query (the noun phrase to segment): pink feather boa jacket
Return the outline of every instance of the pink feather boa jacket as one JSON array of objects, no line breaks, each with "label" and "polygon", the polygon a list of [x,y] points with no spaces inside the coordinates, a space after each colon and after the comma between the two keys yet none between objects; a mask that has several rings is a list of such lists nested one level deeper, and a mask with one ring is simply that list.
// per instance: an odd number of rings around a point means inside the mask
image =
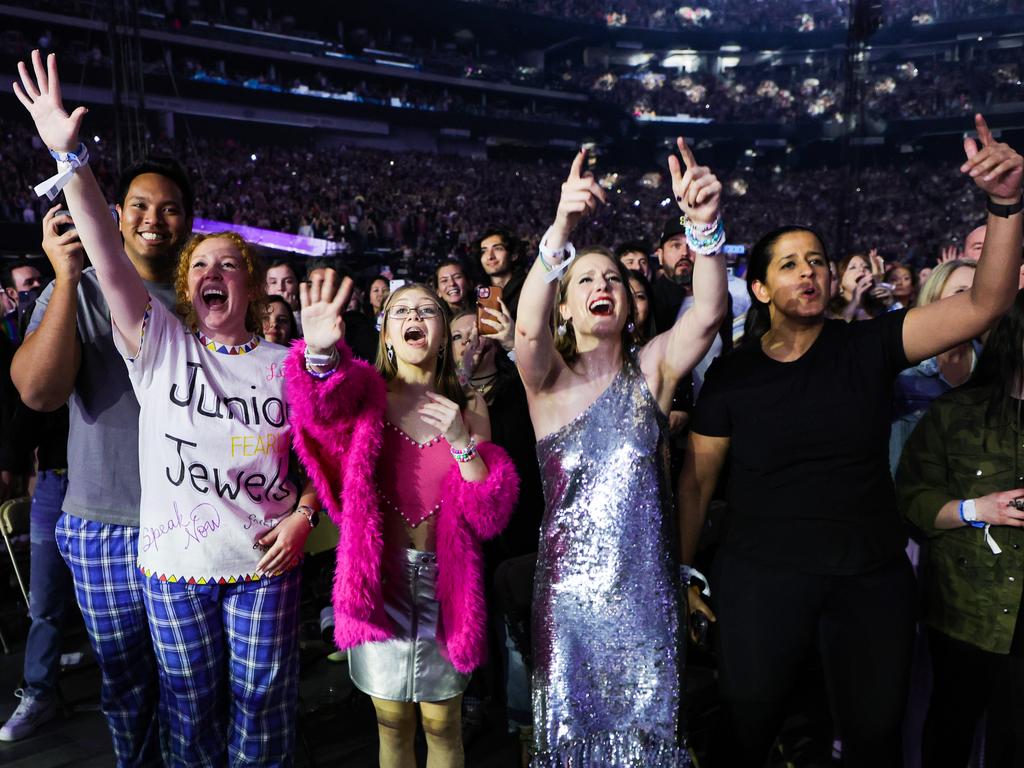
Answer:
[{"label": "pink feather boa jacket", "polygon": [[[345,343],[339,343],[340,364],[334,374],[321,381],[306,373],[301,341],[294,346],[286,362],[286,392],[295,450],[340,533],[332,599],[336,616],[335,640],[340,649],[393,637],[394,631],[384,609],[382,578],[386,573],[400,573],[401,550],[385,552],[382,520],[375,480],[386,410],[386,385],[372,365],[354,359]],[[476,483],[464,481],[456,464],[445,481],[449,491],[445,494],[436,518],[437,594],[449,659],[457,670],[467,674],[484,661],[486,610],[483,593],[481,540],[496,536],[507,524],[518,494],[518,479],[512,462],[501,448],[489,443],[477,447],[490,472],[486,480]]]}]

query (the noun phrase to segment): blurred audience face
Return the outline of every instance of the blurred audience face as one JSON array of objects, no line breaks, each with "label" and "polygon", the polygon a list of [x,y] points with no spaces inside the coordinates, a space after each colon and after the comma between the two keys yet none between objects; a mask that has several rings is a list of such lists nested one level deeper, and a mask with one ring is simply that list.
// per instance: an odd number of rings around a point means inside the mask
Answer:
[{"label": "blurred audience face", "polygon": [[851,300],[858,281],[865,275],[871,274],[871,269],[866,259],[859,256],[853,256],[849,261],[845,271],[840,279],[840,289],[845,300]]},{"label": "blurred audience face", "polygon": [[42,286],[42,274],[36,267],[28,265],[13,268],[11,272],[11,279],[13,283],[13,287],[9,287],[5,289],[7,295],[16,306],[18,301],[18,293],[24,291],[28,291]]},{"label": "blurred audience face", "polygon": [[500,236],[494,235],[483,239],[480,244],[480,255],[482,268],[489,278],[504,277],[512,271],[512,257],[506,245]]},{"label": "blurred audience face", "polygon": [[619,258],[620,262],[629,270],[637,271],[649,277],[649,264],[647,255],[638,251],[631,251],[622,254]]},{"label": "blurred audience face", "polygon": [[475,315],[463,315],[452,321],[450,325],[453,349],[453,356],[457,365],[462,365],[467,351],[473,349],[479,342],[478,330]]},{"label": "blurred audience face", "polygon": [[829,268],[822,245],[812,233],[803,231],[788,232],[777,239],[773,247],[764,282],[755,280],[752,285],[756,298],[769,305],[773,319],[779,315],[796,320],[805,320],[823,317],[828,302]]},{"label": "blurred audience face", "polygon": [[893,294],[897,300],[907,306],[913,296],[914,292],[913,278],[911,272],[905,268],[897,268],[890,273],[889,281],[893,287]]},{"label": "blurred audience face", "polygon": [[918,291],[922,288],[927,281],[929,276],[932,274],[933,268],[931,267],[925,267],[920,269],[918,273]]},{"label": "blurred audience face", "polygon": [[468,283],[461,267],[454,265],[447,265],[437,270],[437,294],[444,301],[450,305],[458,305],[465,299]]},{"label": "blurred audience face", "polygon": [[684,234],[679,234],[667,239],[661,248],[657,251],[664,273],[670,280],[682,284],[688,284],[692,282],[693,263]]},{"label": "blurred audience face", "polygon": [[939,296],[940,300],[956,294],[969,291],[973,285],[976,269],[968,267],[959,267],[950,274]]},{"label": "blurred audience face", "polygon": [[987,229],[985,224],[976,228],[969,233],[965,239],[963,258],[976,260],[980,259],[981,253],[983,247]]},{"label": "blurred audience face", "polygon": [[635,325],[639,328],[644,328],[646,322],[650,312],[649,303],[650,300],[642,283],[638,280],[630,278],[630,289],[632,293],[634,301],[636,316]]},{"label": "blurred audience face", "polygon": [[287,301],[292,310],[299,309],[298,292],[298,282],[294,270],[288,265],[278,265],[268,269],[266,275],[265,290],[268,295],[279,295]]},{"label": "blurred audience face", "polygon": [[369,300],[374,314],[379,314],[387,297],[390,292],[389,283],[386,279],[378,278],[371,283],[369,290]]},{"label": "blurred audience face", "polygon": [[263,318],[263,337],[270,342],[284,345],[291,341],[290,334],[293,321],[291,306],[285,301],[272,300],[268,303],[266,312]]},{"label": "blurred audience face", "polygon": [[124,204],[117,207],[125,250],[131,259],[145,262],[170,260],[175,257],[190,234],[190,222],[186,215],[181,191],[174,181],[158,173],[143,173],[133,179],[125,196]]}]

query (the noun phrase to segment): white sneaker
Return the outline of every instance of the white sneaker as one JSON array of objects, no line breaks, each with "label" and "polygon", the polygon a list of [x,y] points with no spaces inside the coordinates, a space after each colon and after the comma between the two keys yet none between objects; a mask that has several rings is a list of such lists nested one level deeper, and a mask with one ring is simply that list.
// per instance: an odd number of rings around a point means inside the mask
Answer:
[{"label": "white sneaker", "polygon": [[0,729],[0,741],[10,742],[25,738],[32,734],[38,727],[56,716],[58,708],[56,697],[42,698],[36,698],[26,695],[22,689],[16,689],[15,696],[21,699],[20,704],[4,725]]}]

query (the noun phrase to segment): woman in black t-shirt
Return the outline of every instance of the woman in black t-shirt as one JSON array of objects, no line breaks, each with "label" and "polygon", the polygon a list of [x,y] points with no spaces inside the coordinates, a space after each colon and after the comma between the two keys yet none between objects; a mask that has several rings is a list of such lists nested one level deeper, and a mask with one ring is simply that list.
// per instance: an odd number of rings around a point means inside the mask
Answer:
[{"label": "woman in black t-shirt", "polygon": [[[888,468],[888,436],[893,380],[900,370],[981,334],[1009,307],[1016,292],[1021,249],[1021,155],[994,140],[980,115],[975,117],[981,146],[965,139],[966,160],[962,168],[989,197],[988,232],[972,290],[926,306],[854,324],[824,319],[830,291],[829,265],[821,239],[810,229],[785,226],[762,237],[751,254],[747,279],[760,327],[744,347],[716,361],[708,373],[695,413],[679,491],[683,563],[691,565],[711,494],[728,458],[729,519],[712,572],[724,730],[712,750],[716,766],[762,766],[785,716],[785,703],[810,649],[819,651],[847,767],[901,765],[900,734],[913,629],[915,592]],[[715,619],[693,585],[689,590],[691,608]]]}]

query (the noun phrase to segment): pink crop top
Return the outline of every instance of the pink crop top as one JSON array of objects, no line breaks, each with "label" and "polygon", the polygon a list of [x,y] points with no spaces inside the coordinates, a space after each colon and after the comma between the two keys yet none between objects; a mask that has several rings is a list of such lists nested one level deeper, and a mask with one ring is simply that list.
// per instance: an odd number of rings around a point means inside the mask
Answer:
[{"label": "pink crop top", "polygon": [[377,484],[384,506],[398,512],[411,528],[415,528],[439,509],[443,495],[445,478],[450,470],[453,461],[447,443],[440,435],[423,444],[416,443],[400,429],[389,422],[385,422],[381,454],[377,468]]}]

